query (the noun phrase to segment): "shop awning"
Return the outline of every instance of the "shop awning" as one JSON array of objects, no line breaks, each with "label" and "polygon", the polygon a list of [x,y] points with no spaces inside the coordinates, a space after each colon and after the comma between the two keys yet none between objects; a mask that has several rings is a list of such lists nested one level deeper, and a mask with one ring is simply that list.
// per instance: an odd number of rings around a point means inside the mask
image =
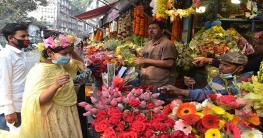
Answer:
[{"label": "shop awning", "polygon": [[111,3],[111,4],[100,7],[86,12],[75,16],[76,18],[84,20],[94,18],[103,14],[105,14],[117,3],[115,2]]}]

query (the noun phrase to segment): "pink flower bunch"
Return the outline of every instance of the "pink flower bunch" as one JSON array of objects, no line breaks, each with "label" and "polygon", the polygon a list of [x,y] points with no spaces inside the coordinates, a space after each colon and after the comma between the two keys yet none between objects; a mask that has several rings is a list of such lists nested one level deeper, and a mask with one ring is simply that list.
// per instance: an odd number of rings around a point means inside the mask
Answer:
[{"label": "pink flower bunch", "polygon": [[95,120],[92,123],[92,125],[98,133],[106,137],[115,138],[124,138],[133,136],[135,138],[143,137],[146,138],[160,138],[158,137],[166,138],[170,138],[171,134],[170,133],[174,126],[175,120],[168,118],[168,115],[165,115],[162,111],[163,106],[164,102],[156,98],[160,95],[158,94],[154,94],[143,89],[139,88],[133,88],[128,94],[125,92],[121,92],[118,88],[106,87],[103,86],[101,91],[98,92],[99,99],[91,98],[93,104],[91,105],[84,102],[78,104],[83,107],[88,111],[83,115],[86,116],[91,115],[95,116]]},{"label": "pink flower bunch", "polygon": [[227,110],[241,108],[239,107],[244,107],[246,105],[246,101],[240,98],[236,98],[235,96],[231,95],[224,95],[222,96],[218,96],[216,99],[216,103],[220,106]]},{"label": "pink flower bunch", "polygon": [[44,45],[47,50],[48,46],[49,48],[54,49],[59,46],[63,48],[66,48],[75,44],[73,43],[76,41],[76,37],[75,37],[71,35],[67,35],[59,34],[59,36],[55,38],[56,37],[51,36],[46,39],[44,39]]}]

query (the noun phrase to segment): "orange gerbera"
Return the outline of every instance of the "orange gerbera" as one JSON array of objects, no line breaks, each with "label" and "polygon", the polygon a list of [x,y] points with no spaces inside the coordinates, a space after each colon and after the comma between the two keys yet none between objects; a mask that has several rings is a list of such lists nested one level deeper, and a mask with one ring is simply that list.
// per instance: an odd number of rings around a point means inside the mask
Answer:
[{"label": "orange gerbera", "polygon": [[203,107],[202,114],[204,115],[213,114],[213,111],[209,108],[205,107],[204,109]]},{"label": "orange gerbera", "polygon": [[177,113],[178,117],[182,118],[183,116],[192,114],[196,114],[196,106],[194,104],[188,103],[185,103],[181,104],[178,108]]},{"label": "orange gerbera", "polygon": [[253,116],[250,118],[246,118],[242,119],[242,122],[246,124],[252,124],[256,126],[258,126],[260,124],[259,117],[255,114],[250,114]]}]

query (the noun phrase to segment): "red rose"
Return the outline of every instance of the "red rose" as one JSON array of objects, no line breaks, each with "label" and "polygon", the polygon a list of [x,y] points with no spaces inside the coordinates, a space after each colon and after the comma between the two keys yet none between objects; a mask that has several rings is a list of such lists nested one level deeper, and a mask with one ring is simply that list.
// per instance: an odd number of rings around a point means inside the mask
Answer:
[{"label": "red rose", "polygon": [[121,122],[119,122],[117,126],[119,128],[123,130],[125,127],[125,123]]},{"label": "red rose", "polygon": [[106,113],[110,116],[112,116],[116,117],[121,118],[122,115],[121,114],[120,110],[114,107],[110,107],[109,109],[108,107],[108,112]]},{"label": "red rose", "polygon": [[159,126],[159,130],[161,131],[165,131],[169,128],[168,127],[166,124],[162,123],[160,123]]},{"label": "red rose", "polygon": [[145,130],[146,126],[144,122],[140,121],[136,121],[132,123],[131,128],[133,131],[141,132]]},{"label": "red rose", "polygon": [[164,121],[168,119],[167,115],[161,114],[155,114],[154,117],[154,119],[161,122],[162,121]]},{"label": "red rose", "polygon": [[169,128],[172,128],[170,129],[174,128],[175,122],[173,119],[168,118],[165,122]]},{"label": "red rose", "polygon": [[120,138],[138,138],[138,134],[135,132],[131,131],[129,132],[125,132],[120,134],[119,137]]},{"label": "red rose", "polygon": [[124,121],[129,123],[133,122],[134,118],[134,116],[130,111],[126,111],[124,112],[123,113],[123,117]]},{"label": "red rose", "polygon": [[107,113],[103,110],[99,110],[97,114],[96,115],[96,119],[101,120],[106,118],[107,117]]},{"label": "red rose", "polygon": [[133,107],[138,107],[140,105],[140,101],[138,100],[132,99],[127,102]]},{"label": "red rose", "polygon": [[153,130],[149,129],[146,129],[144,133],[144,137],[147,138],[151,138],[151,137],[153,134]]},{"label": "red rose", "polygon": [[155,107],[156,106],[152,103],[148,103],[146,107],[148,109],[154,109]]},{"label": "red rose", "polygon": [[163,109],[163,113],[166,115],[169,115],[167,114],[171,113],[172,109],[171,111],[170,104],[166,105]]},{"label": "red rose", "polygon": [[116,134],[113,128],[107,128],[104,132],[104,134],[106,137],[107,138],[117,138]]},{"label": "red rose", "polygon": [[102,120],[104,121],[100,121],[97,125],[96,123],[95,128],[96,132],[102,133],[100,132],[102,132],[106,129],[107,129],[109,125],[108,124],[107,120]]},{"label": "red rose", "polygon": [[147,117],[143,115],[139,114],[136,116],[136,120],[139,121],[143,121],[143,122],[147,120]]},{"label": "red rose", "polygon": [[160,138],[170,138],[170,135],[167,133],[162,133],[160,136]]},{"label": "red rose", "polygon": [[110,117],[108,121],[109,125],[116,126],[119,122],[119,118],[117,117],[111,116],[113,117]]}]

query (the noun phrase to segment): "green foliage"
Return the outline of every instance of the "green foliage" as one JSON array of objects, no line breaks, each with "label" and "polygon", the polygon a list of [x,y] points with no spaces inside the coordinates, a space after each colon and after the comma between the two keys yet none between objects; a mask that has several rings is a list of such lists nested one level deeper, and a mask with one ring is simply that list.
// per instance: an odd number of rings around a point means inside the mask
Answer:
[{"label": "green foliage", "polygon": [[107,50],[111,51],[115,51],[117,47],[117,46],[121,45],[121,41],[114,39],[108,39],[110,40],[106,40],[104,45]]},{"label": "green foliage", "polygon": [[144,46],[145,44],[148,40],[145,38],[136,36],[135,34],[132,34],[131,38],[132,36],[132,40],[133,44],[140,46]]}]

